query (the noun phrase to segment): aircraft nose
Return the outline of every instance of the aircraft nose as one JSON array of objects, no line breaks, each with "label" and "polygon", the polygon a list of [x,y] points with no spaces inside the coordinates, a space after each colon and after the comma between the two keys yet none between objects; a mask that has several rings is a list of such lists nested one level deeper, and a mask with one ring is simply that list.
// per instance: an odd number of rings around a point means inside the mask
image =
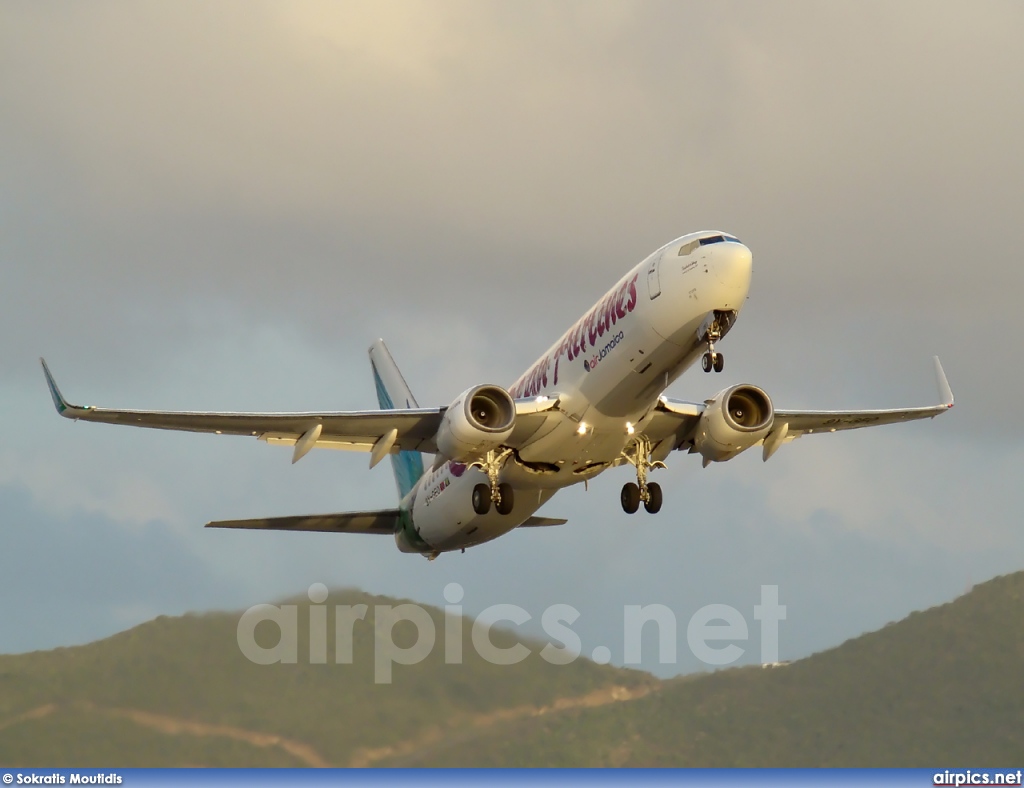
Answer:
[{"label": "aircraft nose", "polygon": [[750,284],[752,272],[752,255],[748,247],[738,242],[718,244],[714,251],[714,258],[713,269],[718,280],[724,286],[742,291],[745,296]]}]

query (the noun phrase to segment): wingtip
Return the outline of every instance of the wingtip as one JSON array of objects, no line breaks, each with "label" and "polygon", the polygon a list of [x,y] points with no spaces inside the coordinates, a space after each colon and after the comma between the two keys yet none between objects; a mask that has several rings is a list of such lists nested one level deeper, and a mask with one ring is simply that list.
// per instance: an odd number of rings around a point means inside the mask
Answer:
[{"label": "wingtip", "polygon": [[933,357],[935,368],[936,382],[941,403],[948,408],[952,408],[956,402],[938,356]]},{"label": "wingtip", "polygon": [[64,415],[65,411],[70,407],[67,402],[63,397],[44,358],[40,357],[40,360],[51,396],[55,407],[59,414]]}]

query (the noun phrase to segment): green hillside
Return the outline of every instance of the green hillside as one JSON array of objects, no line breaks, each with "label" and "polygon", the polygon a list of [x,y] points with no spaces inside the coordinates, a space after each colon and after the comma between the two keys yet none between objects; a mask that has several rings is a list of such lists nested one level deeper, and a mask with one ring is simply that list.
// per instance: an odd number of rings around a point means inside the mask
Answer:
[{"label": "green hillside", "polygon": [[[247,661],[236,644],[237,613],[164,617],[88,646],[0,657],[0,764],[27,766],[295,765],[692,766],[954,766],[1018,764],[1024,751],[1024,684],[1024,573],[993,579],[954,602],[921,613],[788,666],[772,669],[740,668],[661,683],[646,674],[578,660],[567,666],[551,666],[536,654],[514,666],[495,666],[481,659],[469,643],[470,621],[464,621],[464,665],[444,665],[443,612],[428,608],[438,630],[438,644],[422,664],[394,667],[393,684],[373,683],[373,605],[398,602],[355,592],[332,593],[327,605],[367,603],[372,613],[355,627],[353,665],[308,664],[308,617],[300,599],[298,664],[261,666]],[[399,626],[395,640],[406,645],[414,630]],[[494,637],[497,645],[512,645],[508,633]]]},{"label": "green hillside", "polygon": [[[570,699],[589,699],[613,692],[628,697],[658,683],[648,675],[579,660],[568,666],[552,666],[538,656],[539,644],[532,644],[532,655],[518,665],[496,666],[480,658],[469,642],[471,622],[464,620],[462,665],[444,665],[444,613],[425,606],[435,622],[438,644],[420,665],[394,665],[392,684],[374,684],[374,605],[399,605],[399,601],[346,590],[332,594],[325,602],[330,612],[337,605],[367,604],[369,614],[353,628],[353,664],[334,665],[334,615],[328,615],[329,664],[309,664],[308,600],[298,599],[299,644],[297,664],[256,665],[244,658],[236,642],[237,613],[220,613],[157,619],[107,639],[84,646],[0,657],[0,763],[26,766],[299,765],[371,765],[387,754],[401,753],[464,731],[477,731]],[[416,629],[402,622],[393,631],[397,645],[411,645]],[[277,639],[276,630],[255,630],[258,643],[269,648]],[[497,646],[511,646],[518,638],[496,630],[491,637]]]},{"label": "green hillside", "polygon": [[489,734],[411,759],[402,759],[404,765],[670,766],[761,767],[834,766],[920,767],[1016,764],[1024,755],[1024,572],[987,581],[953,603],[911,614],[907,619],[785,667],[736,669],[667,684],[663,690],[632,702],[522,722],[498,736]]}]

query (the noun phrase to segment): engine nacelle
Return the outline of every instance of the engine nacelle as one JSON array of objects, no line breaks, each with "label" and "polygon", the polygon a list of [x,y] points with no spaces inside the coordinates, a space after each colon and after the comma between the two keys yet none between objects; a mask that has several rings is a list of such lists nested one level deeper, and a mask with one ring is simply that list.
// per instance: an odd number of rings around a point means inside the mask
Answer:
[{"label": "engine nacelle", "polygon": [[489,451],[497,448],[508,439],[514,428],[516,411],[513,399],[504,388],[494,385],[479,385],[468,390],[458,397],[446,411],[436,437],[436,441],[439,452],[450,460],[468,462],[481,458]]},{"label": "engine nacelle", "polygon": [[765,438],[772,429],[774,418],[774,410],[769,396],[761,389],[746,383],[725,389],[714,397],[701,415],[694,440],[694,448],[708,461],[722,461],[727,460]]}]

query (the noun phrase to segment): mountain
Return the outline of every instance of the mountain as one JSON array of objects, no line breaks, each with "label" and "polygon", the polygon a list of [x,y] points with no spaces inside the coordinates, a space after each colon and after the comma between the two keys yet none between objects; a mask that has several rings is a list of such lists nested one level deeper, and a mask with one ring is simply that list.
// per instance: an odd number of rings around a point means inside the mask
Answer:
[{"label": "mountain", "polygon": [[[0,763],[23,766],[295,766],[345,765],[368,766],[960,766],[1013,764],[1024,751],[1024,689],[1020,680],[1024,656],[1024,572],[982,583],[963,597],[784,667],[731,669],[662,682],[642,672],[597,665],[582,658],[558,667],[539,658],[540,644],[495,630],[492,641],[505,648],[520,640],[534,652],[518,665],[494,665],[479,657],[470,642],[471,621],[462,619],[463,665],[444,664],[444,611],[424,606],[437,632],[437,645],[419,665],[394,665],[391,684],[374,683],[375,606],[404,602],[353,591],[334,592],[325,607],[366,604],[369,612],[352,630],[353,664],[334,664],[333,615],[328,616],[328,664],[310,664],[308,600],[296,599],[299,649],[296,664],[257,665],[242,656],[237,640],[238,614],[220,613],[157,619],[113,637],[84,646],[0,657]],[[414,626],[405,621],[394,628],[394,641],[405,648],[415,640]],[[256,627],[256,643],[269,648],[278,636],[272,624]]]},{"label": "mountain", "polygon": [[[305,597],[284,603],[296,606],[298,658],[295,664],[256,665],[242,654],[237,640],[239,613],[216,613],[157,619],[96,643],[44,652],[0,656],[0,763],[24,766],[283,766],[370,765],[423,746],[554,709],[640,696],[659,683],[645,673],[598,665],[582,659],[558,667],[539,657],[541,644],[495,629],[490,639],[500,648],[523,642],[533,653],[518,665],[495,665],[480,658],[471,643],[471,620],[462,619],[463,664],[445,664],[445,613],[424,605],[437,633],[437,645],[419,665],[394,665],[391,684],[375,683],[375,609],[409,602],[344,590],[325,599],[329,664],[309,664],[309,601]],[[335,612],[339,606],[361,605],[367,605],[367,616],[352,627],[352,664],[335,664]],[[255,628],[256,644],[271,648],[279,638],[276,626],[266,621]],[[416,638],[413,625],[403,621],[393,628],[393,641],[409,647]]]},{"label": "mountain", "polygon": [[519,722],[498,736],[491,733],[402,760],[402,765],[537,766],[635,766],[786,767],[833,766],[916,767],[1019,764],[1024,747],[1024,572],[987,581],[952,603],[936,607],[786,666],[769,669],[754,667],[725,670],[684,681],[665,682],[661,690],[628,703]]}]

